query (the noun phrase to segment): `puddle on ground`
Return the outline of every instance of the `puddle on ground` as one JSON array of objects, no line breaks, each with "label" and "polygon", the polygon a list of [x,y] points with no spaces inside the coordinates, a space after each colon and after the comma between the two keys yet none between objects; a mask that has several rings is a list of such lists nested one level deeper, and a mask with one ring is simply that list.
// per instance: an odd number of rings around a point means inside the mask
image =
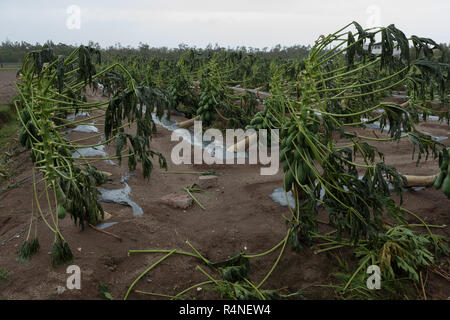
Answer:
[{"label": "puddle on ground", "polygon": [[[286,207],[288,206],[293,209],[295,208],[295,199],[294,199],[291,191],[285,193],[284,187],[280,187],[275,189],[270,196],[273,201],[281,205]],[[424,187],[408,187],[403,189],[404,192],[413,191],[418,192],[426,189]],[[322,201],[325,195],[325,190],[323,187],[320,192],[320,198]],[[394,186],[388,181],[388,187],[390,192],[394,192]],[[346,186],[342,186],[344,190],[348,191],[348,188]],[[317,206],[319,206],[322,204],[319,202],[317,202]],[[359,176],[360,181],[364,176]]]},{"label": "puddle on ground", "polygon": [[98,188],[99,192],[101,193],[98,199],[99,201],[111,203],[115,203],[132,207],[133,213],[135,215],[142,215],[143,211],[141,207],[129,198],[131,191],[131,187],[125,182],[129,177],[135,174],[125,174],[120,181],[124,186],[124,188],[120,189],[107,190],[107,189]]},{"label": "puddle on ground", "polygon": [[[410,97],[406,91],[392,91],[392,97],[398,98],[409,99]],[[434,97],[434,101],[438,101],[438,100],[440,97],[440,95],[435,94]]]},{"label": "puddle on ground", "polygon": [[[160,120],[156,115],[156,114],[152,112],[152,118],[155,123],[156,124],[161,126],[170,131],[173,131],[179,129],[179,127],[176,120],[172,119],[166,119],[168,118],[164,115]],[[145,105],[144,107],[144,113],[145,111]]]},{"label": "puddle on ground", "polygon": [[411,188],[406,188],[405,191],[408,191],[409,189],[414,191],[417,192],[424,190],[425,190],[425,187],[409,187]]},{"label": "puddle on ground", "polygon": [[83,157],[107,157],[108,155],[104,150],[104,146],[102,145],[100,146],[92,147],[80,148],[73,152],[72,157],[76,158]]},{"label": "puddle on ground", "polygon": [[[437,116],[431,115],[427,115],[427,121],[444,121],[446,118],[441,119]],[[375,110],[379,113],[383,113],[384,111],[384,109],[377,109]],[[423,120],[424,114],[419,114],[421,120],[422,118]],[[362,122],[364,118],[361,118],[361,120]]]},{"label": "puddle on ground", "polygon": [[448,137],[440,136],[432,136],[432,140],[437,141],[435,142],[440,142],[448,139]]},{"label": "puddle on ground", "polygon": [[[383,130],[381,130],[380,126],[380,122],[379,121],[375,121],[370,123],[365,123],[364,126],[364,127],[376,130],[380,130],[381,131],[388,132],[390,129],[390,127],[387,123],[383,128]],[[365,122],[369,121],[369,119],[365,118],[361,118],[361,122]]]},{"label": "puddle on ground", "polygon": [[79,112],[75,114],[71,114],[67,115],[66,119],[70,121],[74,121],[75,119],[75,118],[84,116],[86,117],[90,117],[90,113],[89,112],[81,111],[83,112]]},{"label": "puddle on ground", "polygon": [[97,224],[95,227],[102,230],[110,227],[116,224],[118,224],[118,222],[104,222]]},{"label": "puddle on ground", "polygon": [[[187,131],[183,130],[179,133],[179,137],[188,142],[192,145],[200,147],[208,152],[213,157],[219,157],[224,160],[229,159],[248,158],[249,155],[247,151],[243,152],[227,152],[225,144],[214,140],[212,141],[203,141],[196,136],[194,134],[193,128],[188,128]],[[152,113],[152,118],[156,125],[161,126],[170,131],[174,131],[180,129],[176,121],[172,119],[169,120],[165,115],[159,120],[155,113]],[[364,125],[365,127],[377,130],[380,130],[380,121],[375,121]],[[432,140],[439,142],[448,139],[448,137],[440,136],[436,137],[432,136]],[[385,125],[382,132],[389,132],[390,128],[390,125]],[[428,116],[431,121],[439,117]],[[370,120],[365,118],[361,118],[362,123]],[[319,112],[315,113],[320,116]],[[144,107],[144,113],[145,111],[145,105]]]},{"label": "puddle on ground", "polygon": [[[427,118],[427,120],[436,121],[441,121],[441,120],[438,116],[428,115]],[[442,121],[446,119],[444,118],[443,118]],[[423,119],[423,114],[421,116]]]},{"label": "puddle on ground", "polygon": [[292,208],[293,210],[295,207],[295,200],[292,195],[292,192],[290,191],[286,193],[283,187],[279,187],[281,188],[277,188],[270,194],[270,198],[275,202],[283,206],[288,206]]},{"label": "puddle on ground", "polygon": [[409,99],[410,97],[409,95],[403,94],[393,94],[392,97],[397,98],[405,99]]},{"label": "puddle on ground", "polygon": [[[195,136],[193,128],[188,128],[188,129],[177,132],[179,137],[188,142],[194,146],[200,147],[205,150],[213,157],[219,157],[225,161],[228,159],[248,158],[248,152],[227,152],[225,144],[214,140],[212,141],[202,141],[199,137]],[[159,120],[155,113],[152,113],[152,118],[155,124],[159,125],[170,131],[174,131],[180,128],[175,120],[171,119],[167,119],[165,115]]]},{"label": "puddle on ground", "polygon": [[242,92],[246,91],[259,95],[261,97],[270,97],[271,95],[271,93],[254,89],[243,88],[239,87],[232,87],[230,88],[238,92]]},{"label": "puddle on ground", "polygon": [[[108,190],[102,188],[98,188],[100,195],[97,199],[102,202],[110,202],[123,205],[127,205],[131,207],[134,215],[142,215],[143,211],[141,207],[130,199],[129,197],[131,193],[131,188],[125,181],[133,174],[124,174],[120,181],[125,187],[121,189]],[[99,157],[104,158],[108,157],[108,153],[105,150],[105,145],[99,145],[101,146],[80,148],[73,152],[72,157],[77,158],[84,157]],[[92,125],[87,125],[79,125],[73,129],[67,131],[66,135],[67,139],[70,139],[70,135],[72,131],[91,133],[99,133],[98,128]],[[71,114],[67,116],[67,120],[73,121],[80,116],[90,116],[89,112],[80,112],[76,114]],[[119,222],[103,222],[95,226],[100,229],[106,229],[118,223]],[[104,162],[117,166],[113,161],[108,159]],[[104,137],[102,135],[100,142],[104,141]]]},{"label": "puddle on ground", "polygon": [[[104,158],[108,157],[108,152],[107,154],[104,150],[105,145],[99,145],[101,146],[91,147],[81,148],[76,150],[72,155],[73,158],[78,158],[83,157],[81,158],[92,157],[99,157]],[[114,166],[116,166],[116,165],[112,160],[108,159],[103,161]]]},{"label": "puddle on ground", "polygon": [[73,129],[72,130],[72,131],[88,133],[99,133],[99,131],[97,127],[93,125],[89,125],[83,124],[81,125],[79,125]]},{"label": "puddle on ground", "polygon": [[[378,130],[384,132],[389,132],[390,128],[390,126],[386,124],[383,128],[383,130],[380,129],[380,122],[378,121],[374,121],[376,122],[368,123],[364,124],[364,126],[371,129]],[[440,142],[448,139],[448,137],[442,136],[431,136],[431,138],[433,141]],[[367,122],[369,120],[366,118],[361,118],[362,123],[363,122]],[[404,132],[402,129],[401,132]],[[438,120],[438,117],[434,117],[437,118]]]},{"label": "puddle on ground", "polygon": [[[291,191],[290,191],[286,193],[283,187],[279,187],[281,188],[277,188],[270,194],[270,198],[275,202],[283,206],[288,206],[293,209],[295,208],[295,199],[294,199]],[[325,195],[325,190],[323,187],[320,192],[320,200],[321,198],[322,200]],[[318,201],[317,206],[318,206],[322,205]]]},{"label": "puddle on ground", "polygon": [[[75,127],[76,128],[71,129],[66,132],[66,139],[70,140],[70,136],[72,131],[88,133],[99,133],[99,132],[98,128],[92,125],[90,125],[83,124]],[[77,117],[90,117],[90,112],[86,112],[82,111],[84,112],[79,112],[75,114],[71,114],[67,115],[66,119],[70,121],[75,121]]]}]

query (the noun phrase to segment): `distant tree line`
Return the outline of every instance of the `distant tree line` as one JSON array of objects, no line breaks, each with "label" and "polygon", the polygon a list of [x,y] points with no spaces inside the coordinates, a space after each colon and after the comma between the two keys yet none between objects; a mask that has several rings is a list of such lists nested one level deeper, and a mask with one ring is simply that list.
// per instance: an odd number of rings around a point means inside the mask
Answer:
[{"label": "distant tree line", "polygon": [[64,43],[54,44],[53,42],[49,41],[42,45],[38,43],[32,44],[23,41],[21,42],[13,42],[6,40],[1,43],[0,48],[0,63],[21,63],[28,52],[35,50],[39,50],[46,46],[53,47],[55,54],[62,55],[66,55],[70,53],[74,48],[74,46],[63,44]]},{"label": "distant tree line", "polygon": [[[144,57],[175,59],[187,51],[193,49],[205,54],[221,51],[230,51],[241,52],[265,58],[270,60],[275,58],[284,59],[301,59],[308,55],[311,46],[296,45],[288,47],[279,45],[272,48],[260,48],[245,47],[227,48],[216,45],[209,45],[205,48],[192,48],[185,44],[180,44],[177,48],[159,47],[151,47],[147,44],[141,42],[137,48],[129,46],[123,46],[119,43],[109,47],[103,48],[97,43],[91,41],[87,44],[102,51],[102,55],[108,60],[109,57],[120,55],[123,56],[139,54]],[[56,55],[68,55],[77,46],[60,43],[55,44],[51,41],[41,44],[37,43],[33,44],[24,41],[18,42],[14,42],[7,40],[0,43],[0,63],[21,63],[28,52],[35,50],[39,50],[45,47],[51,47]]]},{"label": "distant tree line", "polygon": [[[286,46],[277,45],[271,48],[266,47],[261,49],[257,48],[243,46],[234,48],[209,45],[204,48],[190,47],[185,44],[180,44],[177,48],[159,47],[151,47],[145,43],[140,43],[138,47],[122,46],[119,42],[113,46],[102,48],[98,43],[90,41],[87,45],[102,51],[102,54],[106,61],[115,56],[139,55],[145,58],[153,58],[178,59],[184,53],[189,50],[194,49],[203,54],[213,53],[221,51],[229,51],[240,52],[254,55],[258,57],[270,60],[275,59],[289,60],[294,59],[301,59],[307,56],[311,47],[302,45]],[[51,41],[42,44],[38,43],[32,44],[24,41],[18,42],[14,42],[7,40],[0,43],[0,63],[21,63],[28,52],[35,50],[39,50],[45,47],[51,47],[56,55],[67,55],[78,46],[61,43],[56,44]],[[444,52],[446,62],[450,62],[450,43],[440,45]],[[414,50],[411,46],[411,52],[413,58],[414,56]]]}]

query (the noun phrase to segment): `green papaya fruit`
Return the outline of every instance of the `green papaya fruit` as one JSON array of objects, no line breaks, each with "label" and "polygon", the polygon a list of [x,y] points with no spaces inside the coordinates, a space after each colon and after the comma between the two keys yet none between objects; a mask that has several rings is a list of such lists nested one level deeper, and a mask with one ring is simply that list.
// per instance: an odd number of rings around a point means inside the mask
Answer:
[{"label": "green papaya fruit", "polygon": [[290,162],[291,164],[295,162],[297,160],[294,157],[294,153],[289,151],[289,152],[286,153],[286,158],[288,162],[289,160],[289,164]]},{"label": "green papaya fruit", "polygon": [[254,119],[256,124],[261,123],[263,122],[263,118],[260,116],[256,116]]},{"label": "green papaya fruit", "polygon": [[27,124],[31,119],[31,116],[28,110],[29,109],[24,109],[20,112],[20,116],[23,122],[23,123]]},{"label": "green papaya fruit", "polygon": [[19,134],[19,138],[18,136],[20,144],[24,147],[26,147],[28,138],[28,134],[25,129],[26,128],[21,128]]},{"label": "green papaya fruit", "polygon": [[286,192],[290,191],[292,189],[292,185],[294,181],[294,176],[292,172],[292,170],[288,170],[285,174],[284,179],[284,188]]},{"label": "green papaya fruit", "polygon": [[437,189],[439,190],[441,187],[446,176],[446,172],[445,171],[441,171],[438,175],[434,182],[433,186]]},{"label": "green papaya fruit", "polygon": [[291,125],[288,131],[288,136],[295,132],[297,128],[294,123],[293,125]]},{"label": "green papaya fruit", "polygon": [[56,198],[58,202],[58,203],[63,204],[67,203],[66,202],[66,196],[62,189],[59,185],[57,185],[56,190]]},{"label": "green papaya fruit", "polygon": [[449,165],[450,164],[448,159],[443,158],[442,162],[440,166],[441,171],[442,170],[446,170]]},{"label": "green papaya fruit", "polygon": [[286,147],[282,149],[280,153],[280,160],[283,161],[285,160],[286,155],[289,150],[289,148],[286,148]]},{"label": "green papaya fruit", "polygon": [[291,134],[290,134],[286,141],[286,146],[292,148],[293,146],[292,141],[293,143],[293,138],[294,140],[296,134],[295,132]]},{"label": "green papaya fruit", "polygon": [[305,141],[304,136],[302,133],[299,133],[296,138],[297,146],[303,146],[305,145]]},{"label": "green papaya fruit", "polygon": [[286,173],[289,169],[289,164],[286,160],[283,164],[283,172],[285,172]]},{"label": "green papaya fruit", "polygon": [[307,177],[306,174],[306,170],[305,170],[303,161],[299,161],[299,163],[297,167],[297,178],[300,184],[304,184]]},{"label": "green papaya fruit", "polygon": [[57,210],[57,214],[59,219],[64,219],[66,215],[66,210],[62,204],[58,204]]},{"label": "green papaya fruit", "polygon": [[450,174],[447,174],[447,175],[442,184],[442,190],[447,197],[448,198],[450,199]]}]

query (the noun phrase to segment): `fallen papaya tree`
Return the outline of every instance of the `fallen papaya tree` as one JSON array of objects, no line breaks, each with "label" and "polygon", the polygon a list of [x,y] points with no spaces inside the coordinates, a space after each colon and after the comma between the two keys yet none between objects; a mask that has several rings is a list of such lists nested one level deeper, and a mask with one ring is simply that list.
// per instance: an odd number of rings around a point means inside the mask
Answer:
[{"label": "fallen papaya tree", "polygon": [[[442,62],[438,45],[431,39],[414,36],[408,38],[393,25],[366,30],[354,22],[332,34],[320,37],[310,51],[294,81],[286,81],[280,68],[274,70],[270,86],[270,96],[266,98],[264,110],[255,114],[247,129],[279,129],[280,135],[271,132],[272,139],[279,139],[281,148],[280,157],[284,173],[283,185],[286,193],[291,191],[295,201],[294,208],[288,207],[291,215],[285,218],[288,225],[287,235],[280,243],[264,253],[251,255],[254,259],[281,248],[281,252],[265,277],[257,284],[249,281],[246,254],[240,253],[231,258],[219,269],[193,247],[193,254],[174,250],[131,250],[130,253],[163,253],[167,254],[143,273],[147,273],[172,254],[182,254],[201,259],[210,268],[220,273],[218,278],[197,267],[209,280],[187,288],[175,296],[161,295],[174,300],[199,285],[210,284],[226,297],[236,299],[267,299],[275,296],[263,293],[262,286],[276,267],[288,244],[295,250],[300,250],[304,245],[318,247],[316,254],[351,247],[360,260],[356,269],[344,282],[340,294],[353,290],[352,283],[364,275],[368,266],[374,264],[380,265],[383,279],[391,281],[388,287],[394,294],[400,278],[410,283],[421,280],[420,270],[436,263],[440,256],[449,254],[448,240],[431,232],[431,227],[442,228],[446,226],[431,226],[413,212],[402,207],[403,187],[418,181],[412,177],[407,178],[385,163],[383,154],[370,142],[392,142],[408,138],[417,150],[417,163],[430,156],[448,155],[444,145],[416,129],[421,114],[434,114],[449,120],[449,111],[428,109],[427,104],[434,99],[434,91],[438,90],[442,104],[448,102],[449,65]],[[379,120],[381,130],[388,127],[389,138],[368,137],[352,132],[350,128],[359,128]],[[410,97],[408,103],[383,102],[382,98],[390,89],[406,84]],[[334,229],[324,234],[319,233],[318,213],[321,206],[328,216],[327,224]],[[381,35],[382,52],[379,56],[371,53],[377,35]],[[198,115],[221,110],[202,106],[197,111]],[[440,160],[441,171],[440,178],[448,176],[447,166]],[[336,135],[348,141],[347,145],[337,145],[334,139]],[[415,49],[416,59],[410,58],[410,41]],[[411,229],[415,227],[426,227],[426,235]],[[406,215],[418,220],[417,224],[407,223]],[[392,192],[401,197],[398,205],[392,198]],[[434,177],[419,182],[428,184],[437,181]],[[127,298],[140,276],[130,287],[125,296]],[[210,103],[205,94],[208,105],[218,106],[214,99]],[[136,290],[140,294],[162,295]],[[400,56],[394,54],[394,48],[399,48]],[[238,144],[247,144],[249,139],[245,139]],[[241,287],[245,288],[246,295],[242,295]],[[228,150],[235,151],[236,144]],[[364,293],[366,298],[374,295]],[[445,178],[444,186],[450,180]]]},{"label": "fallen papaya tree", "polygon": [[[31,150],[31,158],[34,165],[33,174],[33,196],[29,230],[26,238],[19,252],[19,260],[26,261],[40,249],[35,218],[40,217],[55,236],[51,252],[52,265],[56,266],[71,260],[72,253],[59,227],[59,220],[64,218],[68,211],[75,224],[83,228],[87,225],[96,225],[103,217],[103,210],[97,198],[99,194],[97,185],[105,183],[108,179],[107,175],[99,171],[93,164],[99,161],[128,159],[128,170],[135,170],[138,161],[142,164],[144,177],[148,179],[153,167],[151,159],[156,156],[161,167],[166,167],[166,162],[163,156],[150,148],[150,140],[156,128],[150,113],[145,113],[144,107],[151,111],[155,106],[160,117],[169,104],[158,90],[139,85],[122,65],[114,64],[99,72],[94,67],[94,59],[100,60],[100,52],[89,47],[81,46],[66,57],[55,56],[50,48],[39,51],[33,51],[27,55],[20,70],[21,77],[17,84],[19,91],[19,97],[15,103],[21,126],[19,137],[21,144]],[[97,135],[100,141],[92,145],[81,144],[87,139],[68,140],[66,133],[68,128],[104,117],[104,133]],[[107,84],[112,94],[111,98],[96,102],[88,102],[85,94],[87,86],[95,90],[98,80]],[[98,158],[84,157],[80,149],[104,146],[114,141],[117,146],[115,155]],[[44,214],[40,199],[45,198],[49,214]],[[137,130],[132,134],[124,131],[134,123]],[[75,120],[78,113],[84,115],[83,120]],[[35,227],[32,235],[33,223]]]}]

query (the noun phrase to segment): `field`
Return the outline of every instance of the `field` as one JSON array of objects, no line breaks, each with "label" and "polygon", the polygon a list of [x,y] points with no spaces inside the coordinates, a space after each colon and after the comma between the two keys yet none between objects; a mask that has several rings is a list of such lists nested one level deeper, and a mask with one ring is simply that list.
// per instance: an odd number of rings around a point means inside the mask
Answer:
[{"label": "field", "polygon": [[[44,175],[32,173],[34,166],[28,150],[19,144],[16,131],[10,134],[0,147],[5,174],[0,180],[0,268],[8,274],[0,279],[0,299],[122,299],[133,282],[149,267],[158,261],[158,265],[140,279],[129,293],[128,299],[167,299],[190,287],[195,286],[180,297],[187,299],[214,299],[229,298],[226,293],[228,282],[218,285],[209,278],[211,265],[198,258],[206,257],[207,261],[221,261],[241,252],[251,257],[247,277],[242,277],[248,283],[261,284],[254,292],[261,294],[260,290],[276,290],[278,298],[299,299],[359,299],[368,297],[369,293],[349,284],[348,279],[358,267],[359,258],[355,256],[351,244],[341,245],[340,239],[328,238],[334,231],[329,214],[323,205],[319,207],[317,216],[318,234],[324,235],[325,244],[309,246],[302,242],[300,250],[293,250],[286,241],[275,250],[267,252],[291,234],[292,221],[287,218],[290,214],[288,208],[274,201],[271,196],[276,189],[283,187],[285,181],[282,163],[277,175],[260,175],[261,165],[239,164],[228,165],[188,164],[176,165],[171,162],[171,152],[178,141],[171,141],[172,131],[157,123],[157,131],[152,134],[151,149],[161,153],[167,161],[167,171],[155,163],[149,179],[144,178],[144,168],[138,165],[131,175],[125,161],[119,166],[117,159],[96,162],[95,166],[99,171],[108,173],[110,181],[102,184],[100,188],[110,190],[131,188],[130,199],[142,209],[143,214],[135,216],[132,206],[101,201],[102,209],[109,214],[97,227],[86,224],[83,231],[68,217],[59,219],[56,227],[70,246],[73,257],[70,262],[52,266],[50,249],[56,237],[42,217],[52,217],[56,203],[51,196],[49,201],[39,200],[43,216],[30,219],[36,203],[30,200],[34,194],[45,194],[44,184],[34,184],[32,179],[41,179]],[[405,187],[402,199],[393,193],[391,197],[397,205],[414,213],[405,215],[406,222],[402,225],[424,234],[428,232],[448,238],[450,234],[449,200],[443,192],[430,185],[424,187]],[[429,176],[439,172],[439,159],[431,154],[417,163],[418,149],[407,139],[390,140],[390,133],[367,127],[351,127],[350,131],[356,137],[370,137],[372,145],[384,154],[384,163],[406,176]],[[396,292],[378,298],[401,299],[449,299],[450,292],[448,256],[437,254],[434,261],[416,270],[419,279],[395,288]],[[450,146],[448,122],[429,119],[416,125],[415,130],[439,139],[441,151]],[[0,73],[0,104],[8,104],[19,93],[12,83],[16,80],[16,71],[3,69]],[[23,242],[35,227],[39,238],[40,249],[27,263],[20,263],[17,258]],[[175,193],[190,200],[185,188],[197,184],[201,192],[192,193],[197,201],[184,208],[176,208],[168,204],[163,197]],[[90,114],[76,116],[72,121],[79,124],[84,119],[103,133],[106,113],[102,110],[90,110]],[[66,269],[69,264],[75,264],[81,268],[82,285],[80,290],[65,290],[67,275]],[[71,131],[69,141],[83,141],[83,145],[94,145],[99,141],[93,132]],[[391,91],[381,98],[382,102],[399,105],[407,102],[405,87],[398,86],[402,91],[393,95]],[[87,86],[87,104],[108,102],[109,97],[100,90],[94,91]],[[352,136],[339,136],[336,130],[332,135],[335,150],[354,142]],[[102,149],[109,156],[115,155],[117,144],[115,139]],[[392,217],[384,216],[380,228],[388,228],[398,224]],[[180,112],[172,112],[171,119],[179,124],[189,119]],[[430,108],[449,111],[449,104],[432,104]],[[129,250],[168,250],[154,253],[129,253]],[[134,123],[123,132],[132,134],[138,129]],[[260,99],[255,110],[261,112],[266,107]],[[184,254],[174,254],[173,250],[194,253],[195,257]],[[361,166],[355,169],[363,176],[367,167]],[[214,169],[214,176],[199,174]],[[352,160],[363,162],[359,155]],[[344,229],[344,238],[349,235],[348,229]],[[173,254],[159,263],[167,253]],[[106,223],[111,225],[99,230]],[[327,246],[327,242],[338,247]],[[194,286],[207,281],[204,285]]]},{"label": "field", "polygon": [[[272,200],[269,195],[283,184],[281,171],[275,176],[259,176],[259,165],[217,165],[213,167],[219,174],[217,185],[197,197],[207,208],[205,212],[195,205],[186,210],[174,209],[162,204],[160,198],[169,193],[183,193],[182,187],[198,182],[197,175],[166,175],[163,170],[156,168],[149,181],[143,179],[139,169],[128,181],[132,191],[131,199],[139,204],[144,210],[144,216],[134,216],[131,207],[107,203],[103,204],[105,210],[113,216],[110,221],[119,222],[106,230],[121,237],[122,242],[89,228],[84,231],[78,230],[68,218],[60,226],[70,243],[76,244],[74,252],[75,262],[83,271],[83,290],[67,291],[60,295],[55,294],[57,286],[64,286],[66,277],[65,266],[53,269],[47,255],[43,250],[27,267],[16,262],[18,249],[28,225],[30,207],[29,196],[32,192],[31,177],[32,164],[26,152],[14,158],[15,166],[20,167],[22,172],[8,183],[22,182],[19,187],[1,194],[0,217],[1,254],[0,265],[10,272],[11,283],[2,287],[1,296],[8,299],[99,299],[98,282],[107,284],[113,297],[121,298],[129,284],[149,265],[159,258],[151,255],[127,255],[128,249],[158,249],[186,248],[185,240],[189,240],[203,254],[214,261],[244,250],[249,253],[258,253],[270,249],[278,239],[282,239],[287,231],[282,216],[287,209]],[[325,253],[316,255],[312,249],[306,248],[300,253],[287,250],[266,286],[270,288],[294,292],[300,289],[306,298],[335,298],[334,290],[317,285],[329,285],[333,280],[332,274],[340,269],[335,258]],[[198,262],[189,257],[175,257],[165,262],[139,285],[140,290],[174,294],[176,290],[204,281],[203,275],[194,270]],[[442,192],[431,188],[418,191],[410,190],[404,194],[405,207],[419,214],[427,223],[437,225],[450,225],[449,209],[439,204],[448,202]],[[379,148],[385,153],[388,163],[396,166],[403,174],[426,175],[436,166],[436,160],[430,160],[417,167],[411,157],[411,146],[407,143],[384,143]],[[431,272],[427,272],[426,288],[429,299],[446,299],[450,294],[450,285],[439,276]],[[171,132],[160,126],[152,145],[167,157],[176,142],[168,143]],[[121,188],[120,177],[126,172],[126,168],[100,163],[97,168],[112,173],[113,182],[104,187],[112,189]],[[253,266],[252,278],[262,278],[277,257],[275,253],[257,261]],[[432,122],[420,125],[434,136],[441,136],[448,132],[447,125]],[[168,170],[199,171],[211,169],[209,165],[185,165],[172,167]],[[217,298],[217,293],[206,290],[193,292],[196,299]],[[50,234],[40,242],[42,247],[50,247],[52,239]],[[448,237],[450,230],[446,227],[438,232]],[[8,74],[3,72],[2,83],[10,81]],[[41,221],[38,227],[43,230],[47,227]],[[79,133],[72,138],[79,138],[85,134]],[[146,298],[136,294],[133,298]],[[97,94],[92,100],[101,99]],[[176,115],[175,120],[184,120]],[[107,150],[115,150],[112,145]],[[409,223],[417,222],[410,218]]]}]

